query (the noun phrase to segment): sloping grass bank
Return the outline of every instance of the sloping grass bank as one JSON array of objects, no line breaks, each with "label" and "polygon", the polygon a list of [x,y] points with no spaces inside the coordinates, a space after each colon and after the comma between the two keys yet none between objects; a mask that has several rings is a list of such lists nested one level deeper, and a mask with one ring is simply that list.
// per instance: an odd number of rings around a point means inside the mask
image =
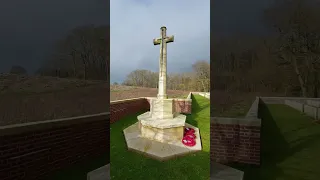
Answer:
[{"label": "sloping grass bank", "polygon": [[240,165],[231,165],[234,167],[244,171],[244,180],[318,180],[320,176],[319,166],[320,168],[320,125],[313,123],[311,118],[288,106],[284,105],[267,105],[261,107],[259,114],[262,119],[262,123],[261,140],[262,144],[261,151],[261,167],[255,167]]}]

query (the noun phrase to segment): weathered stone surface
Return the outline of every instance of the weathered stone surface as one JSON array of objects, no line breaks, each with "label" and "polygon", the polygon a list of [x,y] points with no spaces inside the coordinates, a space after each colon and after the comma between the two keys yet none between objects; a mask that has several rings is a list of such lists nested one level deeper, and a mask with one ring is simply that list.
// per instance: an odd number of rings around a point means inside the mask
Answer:
[{"label": "weathered stone surface", "polygon": [[151,127],[145,126],[141,126],[141,136],[148,139],[153,140],[154,140],[166,143],[173,141],[178,141],[182,139],[183,138],[184,126],[167,128],[162,129],[158,128]]},{"label": "weathered stone surface", "polygon": [[110,177],[110,164],[109,164],[107,165],[106,165],[90,172],[87,175],[87,180],[108,180],[112,179]]},{"label": "weathered stone surface", "polygon": [[162,129],[167,128],[180,127],[185,125],[186,117],[185,115],[180,114],[176,114],[174,118],[169,118],[165,119],[155,118],[152,117],[152,112],[147,112],[142,114],[137,117],[141,125],[151,127],[160,128]]},{"label": "weathered stone surface", "polygon": [[164,26],[160,28],[160,37],[153,40],[154,45],[160,45],[160,55],[159,60],[160,64],[159,77],[158,96],[157,94],[158,99],[166,99],[168,98],[167,93],[167,43],[173,42],[174,40],[174,36],[169,36],[169,38],[166,34],[166,27]]},{"label": "weathered stone surface", "polygon": [[284,100],[284,102],[286,105],[291,107],[299,111],[303,112],[304,106],[304,104],[300,102],[292,100]]},{"label": "weathered stone surface", "polygon": [[213,162],[211,162],[210,167],[211,168],[210,177],[211,180],[242,180],[243,178],[244,173],[241,171],[224,165]]},{"label": "weathered stone surface", "polygon": [[319,112],[318,111],[319,108],[313,106],[307,105],[305,103],[304,107],[304,111],[303,112],[309,116],[314,117],[312,118],[318,119],[319,115],[318,117],[319,113],[318,115]]},{"label": "weathered stone surface", "polygon": [[195,129],[196,139],[196,145],[192,147],[188,147],[182,144],[181,139],[180,140],[172,141],[165,142],[165,143],[141,137],[138,122],[137,122],[124,130],[124,133],[127,144],[128,149],[133,151],[138,152],[155,159],[162,161],[177,157],[191,153],[199,151],[202,149],[200,136],[199,129],[193,126],[186,123],[186,127],[190,127]]},{"label": "weathered stone surface", "polygon": [[150,104],[150,111],[153,119],[170,119],[174,117],[173,104],[173,99],[151,99]]},{"label": "weathered stone surface", "polygon": [[319,101],[313,100],[306,100],[307,104],[312,106],[319,107],[320,107],[320,101],[318,100]]}]

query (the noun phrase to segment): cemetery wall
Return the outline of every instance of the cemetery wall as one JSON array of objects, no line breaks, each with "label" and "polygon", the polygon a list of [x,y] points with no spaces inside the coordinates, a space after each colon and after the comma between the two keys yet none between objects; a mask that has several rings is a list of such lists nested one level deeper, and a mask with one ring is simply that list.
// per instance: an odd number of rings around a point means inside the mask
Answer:
[{"label": "cemetery wall", "polygon": [[[111,113],[110,118],[110,123],[113,123],[129,115],[132,115],[140,112],[144,112],[149,110],[150,108],[150,100],[154,97],[140,97],[142,98],[124,99],[126,100],[112,101],[110,103],[110,109]],[[192,106],[192,100],[190,95],[190,98],[182,99],[176,99],[172,100],[174,101],[173,107],[175,112],[186,114],[191,114]]]},{"label": "cemetery wall", "polygon": [[303,103],[298,101],[290,100],[285,100],[285,104],[299,111],[304,113],[309,116],[315,118],[313,119],[318,119],[320,116],[320,107],[317,106],[317,101],[310,101],[308,100]]},{"label": "cemetery wall", "polygon": [[147,100],[148,99],[141,97],[143,98],[124,99],[126,100],[112,101],[110,103],[110,123],[113,123],[129,115],[132,115],[143,111],[144,112],[149,110],[149,104]]},{"label": "cemetery wall", "polygon": [[289,106],[301,112],[305,113],[305,114],[314,118],[317,119],[320,117],[320,98],[310,98],[292,97],[260,97],[264,104],[284,104]]},{"label": "cemetery wall", "polygon": [[210,156],[212,161],[223,163],[239,162],[240,163],[259,165],[260,163],[260,138],[261,120],[257,118],[249,117],[251,118],[233,118],[211,117],[211,138],[210,145],[211,149]]},{"label": "cemetery wall", "polygon": [[37,122],[4,126],[0,126],[0,180],[7,180],[32,179],[42,179],[47,174],[88,157],[105,153],[109,150],[109,132],[110,128],[109,117],[109,113],[103,113],[94,115],[69,118]]},{"label": "cemetery wall", "polygon": [[315,101],[320,101],[320,98],[309,98],[293,97],[260,97],[260,98],[264,103],[269,104],[284,104],[285,102],[285,100],[290,100],[297,101],[302,103],[306,103],[308,100]]},{"label": "cemetery wall", "polygon": [[260,99],[261,98],[257,97],[256,98],[252,104],[249,110],[246,115],[246,118],[258,118],[258,112]]},{"label": "cemetery wall", "polygon": [[[192,110],[192,102],[191,95],[189,98],[189,96],[185,99],[173,99],[173,106],[174,112],[185,114],[191,114]],[[152,97],[148,97],[146,98],[149,103],[150,106],[150,100],[154,98]]]},{"label": "cemetery wall", "polygon": [[202,96],[208,99],[210,99],[210,92],[199,92],[198,95]]},{"label": "cemetery wall", "polygon": [[260,145],[261,120],[258,116],[259,106],[260,103],[271,104],[285,104],[290,106],[313,117],[318,118],[320,117],[320,98],[312,98],[290,97],[256,97],[255,101],[252,103],[251,107],[244,118],[211,117],[211,139],[210,144],[211,150],[210,154],[212,162],[213,161],[224,163],[238,162],[246,164],[260,165]]},{"label": "cemetery wall", "polygon": [[307,103],[309,105],[317,107],[320,107],[320,98],[318,101],[312,100],[307,100],[306,104]]}]

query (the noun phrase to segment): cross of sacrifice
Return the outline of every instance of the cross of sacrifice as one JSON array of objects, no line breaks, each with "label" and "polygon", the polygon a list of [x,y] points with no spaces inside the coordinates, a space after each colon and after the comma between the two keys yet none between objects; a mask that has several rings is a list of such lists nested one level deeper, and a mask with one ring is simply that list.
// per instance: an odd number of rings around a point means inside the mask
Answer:
[{"label": "cross of sacrifice", "polygon": [[158,94],[158,98],[163,99],[167,99],[166,89],[167,83],[166,85],[167,75],[167,43],[174,42],[174,36],[166,36],[166,27],[164,26],[160,28],[160,37],[153,40],[154,45],[160,45],[160,49],[159,68],[159,79]]}]

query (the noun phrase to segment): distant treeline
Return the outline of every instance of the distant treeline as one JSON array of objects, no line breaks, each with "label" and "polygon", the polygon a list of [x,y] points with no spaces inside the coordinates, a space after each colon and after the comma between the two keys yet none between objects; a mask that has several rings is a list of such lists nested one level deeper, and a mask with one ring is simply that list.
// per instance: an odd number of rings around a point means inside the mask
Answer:
[{"label": "distant treeline", "polygon": [[[207,91],[207,93],[210,89],[210,64],[206,61],[202,60],[197,62],[192,65],[193,71],[188,73],[180,73],[168,74],[167,79],[167,89],[178,90]],[[147,70],[135,70],[128,74],[127,78],[123,83],[124,85],[133,86],[148,87],[153,88],[157,88],[158,84],[159,74],[158,72],[154,72]]]}]

